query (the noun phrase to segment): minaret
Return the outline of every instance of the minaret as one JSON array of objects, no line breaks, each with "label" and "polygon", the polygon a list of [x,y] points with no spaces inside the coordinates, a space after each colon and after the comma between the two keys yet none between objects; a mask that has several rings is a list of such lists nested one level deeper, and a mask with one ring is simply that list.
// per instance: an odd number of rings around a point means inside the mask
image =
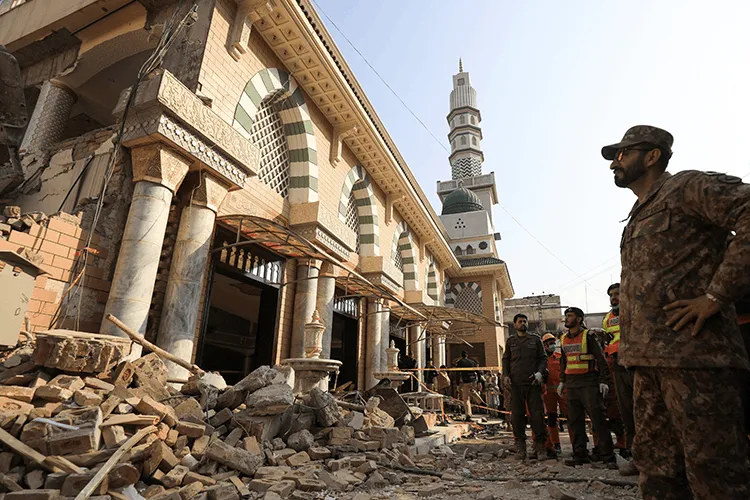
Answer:
[{"label": "minaret", "polygon": [[481,115],[476,103],[476,91],[471,85],[469,73],[463,71],[462,62],[459,58],[459,72],[453,76],[453,89],[450,95],[450,111],[447,117],[450,128],[448,138],[451,145],[451,153],[449,157],[452,168],[452,179],[456,180],[467,177],[481,175],[484,156],[481,147],[482,132],[480,127]]}]

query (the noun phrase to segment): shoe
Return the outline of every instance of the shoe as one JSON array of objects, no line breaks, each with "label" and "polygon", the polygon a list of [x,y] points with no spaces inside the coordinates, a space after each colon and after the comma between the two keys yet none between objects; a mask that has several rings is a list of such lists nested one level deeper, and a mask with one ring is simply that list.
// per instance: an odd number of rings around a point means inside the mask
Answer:
[{"label": "shoe", "polygon": [[630,461],[625,465],[621,466],[619,469],[619,474],[623,476],[635,476],[639,475],[639,472],[632,461]]},{"label": "shoe", "polygon": [[591,463],[592,462],[597,462],[601,461],[601,457],[598,448],[594,447],[591,451],[589,456],[590,456]]},{"label": "shoe", "polygon": [[527,457],[526,449],[526,445],[525,441],[516,441],[515,444],[516,450],[515,459],[520,460],[525,460]]},{"label": "shoe", "polygon": [[627,448],[623,448],[619,450],[619,452],[620,456],[625,459],[628,460],[632,459],[632,453]]},{"label": "shoe", "polygon": [[567,466],[578,466],[590,463],[592,461],[587,457],[574,455],[573,457],[564,460],[564,464]]},{"label": "shoe", "polygon": [[471,416],[466,416],[465,419],[466,422],[473,422],[473,420]]},{"label": "shoe", "polygon": [[614,456],[611,459],[604,461],[604,464],[608,470],[618,470],[618,467],[617,462]]},{"label": "shoe", "polygon": [[553,446],[558,456],[562,455],[561,444],[559,443],[555,443]]}]

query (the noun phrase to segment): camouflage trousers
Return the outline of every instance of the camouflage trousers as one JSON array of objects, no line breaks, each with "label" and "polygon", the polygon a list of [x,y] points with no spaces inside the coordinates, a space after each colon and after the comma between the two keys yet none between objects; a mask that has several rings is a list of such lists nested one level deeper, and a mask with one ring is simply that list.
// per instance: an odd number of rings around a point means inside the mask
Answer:
[{"label": "camouflage trousers", "polygon": [[740,377],[740,371],[729,369],[684,369],[637,367],[634,382],[634,405],[636,432],[633,447],[635,463],[640,472],[640,489],[645,500],[722,499],[730,500],[750,498],[750,477],[745,456],[746,441],[743,435]]}]

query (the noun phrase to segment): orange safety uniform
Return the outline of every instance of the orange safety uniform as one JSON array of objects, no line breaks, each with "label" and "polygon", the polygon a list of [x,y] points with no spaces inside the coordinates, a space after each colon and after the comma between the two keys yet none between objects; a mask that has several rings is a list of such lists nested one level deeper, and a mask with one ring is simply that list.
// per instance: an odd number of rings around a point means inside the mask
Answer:
[{"label": "orange safety uniform", "polygon": [[[605,316],[602,323],[602,327],[605,332],[612,335],[612,339],[603,351],[605,355],[611,374],[614,374],[616,359],[617,354],[619,350],[620,338],[619,316],[614,315],[611,310]],[[606,402],[606,416],[610,421],[610,425],[617,438],[615,447],[621,449],[626,447],[626,442],[621,415],[617,401],[617,394],[614,382],[611,386]]]},{"label": "orange safety uniform", "polygon": [[548,376],[544,394],[545,411],[548,413],[557,413],[559,404],[560,411],[560,415],[563,416],[567,414],[566,401],[564,396],[560,397],[557,393],[557,387],[560,382],[560,372],[561,368],[560,364],[561,354],[556,352],[548,357]]}]

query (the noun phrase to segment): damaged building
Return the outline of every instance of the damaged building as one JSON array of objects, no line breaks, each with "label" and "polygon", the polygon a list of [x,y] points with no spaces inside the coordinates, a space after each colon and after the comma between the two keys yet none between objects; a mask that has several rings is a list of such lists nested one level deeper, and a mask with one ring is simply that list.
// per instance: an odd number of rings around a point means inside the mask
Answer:
[{"label": "damaged building", "polygon": [[[413,353],[420,367],[445,364],[466,343],[485,366],[497,366],[503,344],[502,303],[514,295],[505,263],[498,259],[490,208],[497,201],[493,178],[473,169],[440,186],[442,198],[472,188],[471,205],[446,213],[454,226],[460,213],[481,212],[481,220],[471,234],[444,227],[309,0],[78,0],[71,2],[0,0],[0,43],[18,62],[28,120],[17,147],[0,151],[2,202],[6,207],[0,250],[28,250],[40,273],[27,300],[23,331],[56,329],[123,335],[105,316],[110,314],[169,352],[235,382],[258,367],[303,356],[304,329],[317,310],[324,326],[322,356],[343,362],[335,382],[362,389],[376,384],[375,372],[385,372],[388,345]],[[170,378],[186,379],[186,369],[170,363]],[[475,255],[467,249],[475,239],[482,251]]]}]

